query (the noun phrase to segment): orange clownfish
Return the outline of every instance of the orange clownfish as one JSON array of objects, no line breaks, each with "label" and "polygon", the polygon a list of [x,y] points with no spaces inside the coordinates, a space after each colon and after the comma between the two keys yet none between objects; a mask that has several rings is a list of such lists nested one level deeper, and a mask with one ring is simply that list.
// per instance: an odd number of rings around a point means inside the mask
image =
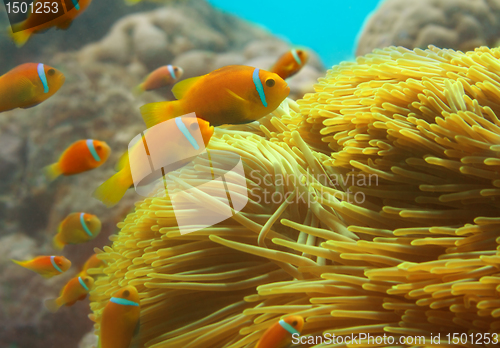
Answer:
[{"label": "orange clownfish", "polygon": [[135,334],[138,333],[140,324],[140,304],[138,292],[134,286],[127,286],[114,293],[112,297],[103,310],[100,325],[99,348],[128,348]]},{"label": "orange clownfish", "polygon": [[20,23],[13,25],[10,34],[17,46],[22,47],[28,41],[32,34],[39,33],[54,27],[64,30],[68,29],[74,19],[84,12],[90,4],[92,0],[67,0],[58,2],[54,1],[39,0],[35,0],[31,6],[28,6],[30,13],[27,19]]},{"label": "orange clownfish", "polygon": [[167,65],[159,68],[150,73],[141,84],[137,86],[135,90],[135,94],[138,95],[145,91],[149,91],[161,88],[173,84],[181,77],[183,73],[183,69],[177,66]]},{"label": "orange clownfish", "polygon": [[218,69],[200,77],[195,77],[181,81],[174,86],[172,90],[175,97],[180,100],[165,102],[160,102],[147,104],[141,107],[141,112],[147,127],[149,128],[159,123],[188,113],[195,112],[196,116],[207,121],[213,126],[217,126],[225,124],[242,124],[252,122],[274,111],[289,94],[290,89],[285,81],[276,74],[253,67],[237,65],[233,65]]},{"label": "orange clownfish", "polygon": [[48,99],[58,91],[65,82],[65,76],[58,70],[49,66],[39,63],[26,63],[16,67],[0,77],[0,112],[2,112],[18,108],[29,108],[37,105]]},{"label": "orange clownfish", "polygon": [[111,150],[107,144],[102,141],[89,139],[77,141],[68,147],[61,156],[58,162],[55,163],[44,168],[45,174],[49,180],[53,180],[61,175],[69,176],[91,170],[100,166],[106,162],[110,154]]},{"label": "orange clownfish", "polygon": [[278,74],[282,79],[286,79],[294,75],[300,71],[303,66],[307,63],[309,56],[307,52],[303,50],[297,49],[292,49],[280,57],[274,65],[271,70],[274,73]]},{"label": "orange clownfish", "polygon": [[48,299],[44,301],[46,308],[53,313],[57,312],[60,307],[64,305],[67,306],[71,306],[78,301],[86,298],[88,293],[92,290],[94,283],[93,277],[88,276],[78,276],[69,280],[62,290],[59,297],[55,299]]},{"label": "orange clownfish", "polygon": [[[143,143],[139,141],[132,149],[131,153],[125,153],[120,160],[116,168],[119,171],[102,184],[94,191],[93,196],[109,207],[115,205],[122,199],[128,188],[134,184],[130,165],[130,156],[134,162],[140,163],[140,158],[144,151],[144,147],[136,146]],[[178,146],[185,143],[187,138],[191,142],[188,137],[193,135],[190,132],[199,130],[202,136],[205,146],[208,144],[214,132],[214,128],[207,122],[198,118],[191,118],[184,121],[177,117],[176,122],[177,127],[168,130],[169,134],[165,132],[162,136],[168,141],[164,141],[164,147],[167,146],[163,151],[168,151],[172,154],[179,154],[179,168],[188,162],[182,162],[183,149],[177,149]],[[149,167],[142,170],[146,171],[149,170]],[[185,132],[189,132],[186,136]],[[186,159],[189,161],[192,159]]]},{"label": "orange clownfish", "polygon": [[101,232],[101,221],[94,215],[81,212],[76,213],[71,213],[60,223],[58,232],[53,240],[53,245],[55,249],[62,250],[66,244],[78,244],[87,242],[95,238]]},{"label": "orange clownfish", "polygon": [[37,273],[46,278],[50,278],[57,275],[61,274],[65,272],[71,267],[71,263],[68,259],[63,256],[40,256],[28,261],[23,261],[11,260],[15,263],[23,267],[33,271]]},{"label": "orange clownfish", "polygon": [[88,275],[87,271],[92,268],[100,268],[104,266],[105,266],[105,262],[97,257],[97,254],[93,254],[93,255],[89,257],[83,266],[79,274],[77,275],[81,276],[85,276]]},{"label": "orange clownfish", "polygon": [[290,344],[293,338],[298,338],[302,330],[304,324],[304,320],[302,316],[292,315],[280,320],[276,323],[266,330],[254,348],[283,348]]}]

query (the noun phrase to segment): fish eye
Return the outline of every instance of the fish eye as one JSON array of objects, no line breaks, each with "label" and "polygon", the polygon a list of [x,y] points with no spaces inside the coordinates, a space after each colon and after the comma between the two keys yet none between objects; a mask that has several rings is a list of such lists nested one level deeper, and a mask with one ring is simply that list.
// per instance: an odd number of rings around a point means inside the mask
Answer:
[{"label": "fish eye", "polygon": [[298,325],[298,321],[296,320],[295,319],[292,323],[292,327],[293,325],[294,327]]},{"label": "fish eye", "polygon": [[265,83],[266,83],[266,86],[271,87],[273,87],[275,84],[275,80],[271,78],[268,78]]},{"label": "fish eye", "polygon": [[198,124],[199,123],[195,122],[191,124],[189,128],[192,130],[194,130],[198,129]]},{"label": "fish eye", "polygon": [[47,73],[49,76],[53,76],[55,73],[55,69],[52,69],[52,68],[48,70]]},{"label": "fish eye", "polygon": [[96,151],[97,149],[98,151],[102,149],[102,146],[101,145],[97,145],[96,147]]},{"label": "fish eye", "polygon": [[126,289],[123,293],[123,297],[128,297],[130,294],[131,293],[127,290]]},{"label": "fish eye", "polygon": [[178,70],[178,68],[176,67],[173,69],[176,73]]}]

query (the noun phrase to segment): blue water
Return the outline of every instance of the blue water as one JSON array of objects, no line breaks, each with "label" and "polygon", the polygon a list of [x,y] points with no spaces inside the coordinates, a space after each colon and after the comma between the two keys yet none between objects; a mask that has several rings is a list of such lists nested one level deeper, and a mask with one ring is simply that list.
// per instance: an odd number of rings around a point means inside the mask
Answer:
[{"label": "blue water", "polygon": [[235,0],[209,0],[214,6],[252,22],[260,24],[279,37],[285,38],[293,44],[307,46],[319,53],[324,63],[327,67],[337,64],[342,60],[353,60],[357,37],[367,17],[383,0],[311,0],[307,1],[289,0],[255,0],[251,2]]}]

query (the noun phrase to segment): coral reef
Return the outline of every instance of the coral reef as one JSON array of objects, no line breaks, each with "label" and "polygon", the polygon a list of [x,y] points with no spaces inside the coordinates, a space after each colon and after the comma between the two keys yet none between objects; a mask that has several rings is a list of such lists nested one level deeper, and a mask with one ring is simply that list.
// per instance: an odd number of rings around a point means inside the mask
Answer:
[{"label": "coral reef", "polygon": [[[499,49],[482,48],[465,53],[434,48],[410,50],[390,47],[333,68],[298,105],[288,100],[277,111],[260,121],[260,126],[254,124],[218,129],[208,148],[238,152],[244,163],[250,201],[242,212],[214,226],[185,235],[179,234],[170,197],[161,198],[163,191],[136,204],[136,209],[123,220],[111,247],[105,247],[99,257],[109,263],[91,296],[98,333],[100,312],[115,289],[130,283],[141,292],[142,324],[140,336],[145,347],[253,347],[264,330],[282,316],[294,313],[306,317],[303,335],[334,334],[338,336],[369,332],[373,336],[391,335],[397,343],[401,336],[425,336],[427,347],[431,335],[455,333],[500,333],[498,230],[500,222],[498,215],[499,173],[500,95],[496,86],[500,85]],[[181,170],[168,176],[180,187],[197,182],[197,177],[211,168],[200,162],[197,171]],[[208,201],[207,206],[217,210],[220,191],[214,190],[213,196],[194,196]]]},{"label": "coral reef", "polygon": [[[52,60],[57,66],[61,66],[68,78],[64,88],[52,98],[35,108],[4,113],[0,119],[0,139],[15,139],[11,146],[0,147],[0,163],[11,164],[13,158],[17,164],[10,167],[10,176],[5,176],[0,189],[0,207],[2,235],[23,235],[40,246],[30,252],[16,257],[22,259],[41,254],[49,255],[55,252],[52,248],[52,238],[57,231],[58,225],[70,212],[84,211],[98,215],[103,223],[102,233],[91,243],[67,246],[62,253],[73,262],[70,278],[92,253],[94,246],[109,244],[107,238],[131,207],[136,196],[133,191],[129,192],[122,203],[113,209],[104,211],[101,203],[91,197],[92,190],[114,173],[113,166],[132,138],[145,128],[137,108],[142,104],[134,99],[131,92],[136,80],[128,77],[123,68],[96,65],[82,69],[71,54],[61,54]],[[20,272],[18,267],[7,259],[0,269],[2,289],[12,286],[26,291],[12,292],[8,301],[3,303],[6,316],[0,318],[4,331],[0,335],[0,347],[15,343],[20,348],[75,347],[81,336],[90,330],[92,324],[88,319],[88,302],[80,302],[70,308],[63,308],[55,315],[47,312],[43,305],[43,299],[55,296],[68,278],[57,277],[48,282],[32,272]],[[91,138],[104,140],[113,148],[113,157],[101,168],[76,176],[58,178],[54,183],[48,183],[42,173],[42,167],[56,161],[68,145],[77,140]],[[4,273],[16,274],[16,270],[18,274],[15,280]],[[123,85],[115,82],[123,80]]]},{"label": "coral reef", "polygon": [[[133,137],[145,129],[138,107],[145,103],[166,100],[160,93],[146,93],[138,100],[131,92],[148,72],[146,63],[131,53],[124,64],[112,60],[87,58],[95,45],[91,44],[78,51],[64,52],[68,49],[77,48],[99,36],[90,36],[89,40],[77,40],[71,35],[78,31],[80,19],[73,24],[77,29],[64,32],[51,32],[36,36],[3,66],[6,70],[24,59],[35,59],[56,67],[66,75],[66,83],[56,95],[34,108],[4,112],[0,118],[0,227],[2,237],[9,238],[16,234],[36,245],[28,254],[16,255],[17,259],[26,259],[33,255],[55,253],[50,244],[60,221],[72,212],[84,211],[98,215],[103,223],[103,229],[98,238],[91,243],[66,247],[62,253],[73,262],[74,270],[78,269],[92,252],[94,247],[109,244],[108,237],[133,207],[138,195],[131,189],[116,208],[103,210],[103,205],[91,197],[92,191],[114,173],[114,165]],[[91,322],[87,319],[88,307],[86,302],[80,302],[72,308],[64,308],[54,316],[50,316],[43,307],[43,299],[54,296],[67,279],[58,277],[48,284],[29,271],[16,273],[18,266],[3,258],[0,265],[2,277],[0,284],[0,296],[7,293],[11,296],[3,300],[4,307],[0,322],[3,328],[0,334],[0,346],[15,344],[20,348],[71,347],[91,328]],[[268,34],[231,16],[220,14],[203,2],[196,0],[196,6],[186,1],[172,7],[173,14],[190,9],[204,28],[201,34],[217,37],[214,42],[226,42],[220,52],[211,52],[212,47],[197,39],[199,27],[181,31],[176,25],[171,30],[182,34],[174,42],[186,41],[189,45],[188,51],[178,45],[171,58],[182,61],[191,54],[194,58],[191,63],[185,62],[187,73],[205,73],[206,66],[201,66],[196,54],[201,51],[214,56],[213,66],[246,62],[257,57],[270,60],[287,49],[287,45]],[[45,180],[41,168],[55,161],[71,142],[86,138],[105,140],[113,150],[112,156],[101,168],[75,176],[59,178],[51,184]],[[312,58],[305,74],[296,76],[295,91],[302,94],[311,87],[313,74],[315,80],[322,68],[318,59]],[[48,39],[61,36],[74,43],[61,49],[58,38],[49,49]],[[116,0],[116,16],[121,16],[129,9],[122,9],[124,0]],[[205,16],[222,16],[226,22],[224,29],[219,28],[223,20],[201,20]],[[135,10],[157,8],[150,4],[132,7]],[[10,284],[30,290],[13,293]],[[0,45],[10,52],[14,46],[1,40]],[[148,12],[124,18],[128,21],[135,16],[154,16]],[[114,17],[107,17],[105,28],[111,27]],[[107,6],[95,1],[98,11]],[[92,5],[80,20],[91,15]],[[16,303],[21,303],[28,308],[24,313]],[[168,16],[168,11],[163,9],[157,13]],[[16,341],[18,335],[22,336],[23,341]],[[162,59],[161,64],[170,62]],[[38,286],[41,291],[33,291]]]},{"label": "coral reef", "polygon": [[468,51],[480,46],[496,46],[500,36],[500,0],[479,0],[475,1],[463,0],[425,0],[410,2],[403,0],[385,0],[367,22],[361,33],[355,55],[359,56],[369,53],[374,49],[390,46],[402,46],[410,49],[417,48],[425,48],[430,45],[464,51]]},{"label": "coral reef", "polygon": [[[145,2],[133,7],[126,6],[123,0],[106,0],[106,2],[100,1],[94,1],[85,13],[72,24],[69,30],[58,30],[52,29],[45,33],[37,35],[33,38],[22,49],[17,49],[8,35],[0,35],[0,52],[9,52],[0,56],[0,66],[2,66],[2,73],[5,68],[27,62],[44,60],[50,57],[56,52],[71,50],[76,50],[91,42],[101,39],[109,30],[112,24],[125,15],[133,13],[138,11],[151,10],[157,7],[157,5]],[[7,17],[3,0],[0,4],[1,13],[0,20],[0,30],[2,34],[6,33],[6,29],[10,24]],[[24,19],[21,15],[17,15],[16,22]]]},{"label": "coral reef", "polygon": [[[130,15],[118,21],[104,38],[98,42],[87,45],[78,54],[79,62],[87,65],[96,62],[107,62],[126,66],[133,64],[137,70],[150,71],[168,63],[180,66],[184,69],[183,79],[206,74],[211,71],[226,65],[237,64],[249,65],[268,70],[281,55],[290,49],[289,45],[261,29],[227,14],[217,11],[205,2],[200,2],[195,8],[184,5],[161,8],[154,11]],[[317,55],[311,51],[311,57],[306,67],[289,81],[292,97],[301,98],[305,92],[312,92],[312,86],[323,73],[324,69]]]},{"label": "coral reef", "polygon": [[26,269],[22,269],[9,260],[13,258],[19,260],[27,259],[50,252],[47,247],[37,247],[35,241],[30,237],[18,233],[0,237],[0,305],[2,309],[0,313],[0,346],[25,348],[32,347],[76,347],[82,333],[87,331],[91,328],[91,324],[86,315],[88,308],[88,303],[80,303],[70,308],[66,308],[55,314],[50,313],[43,309],[42,299],[56,296],[61,288],[75,273],[74,269],[63,275],[48,280]]}]

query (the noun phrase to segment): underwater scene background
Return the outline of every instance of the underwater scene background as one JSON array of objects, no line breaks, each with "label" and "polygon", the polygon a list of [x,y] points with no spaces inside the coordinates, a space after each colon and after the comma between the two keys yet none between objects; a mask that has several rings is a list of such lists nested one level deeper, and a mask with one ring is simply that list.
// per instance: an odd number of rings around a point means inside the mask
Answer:
[{"label": "underwater scene background", "polygon": [[[38,17],[12,13],[15,0],[5,0],[0,6],[0,154],[0,347],[14,348],[241,347],[358,347],[497,346],[500,339],[500,203],[500,49],[500,1],[492,0],[271,1],[181,0],[64,0],[59,6],[76,6],[57,21],[32,33],[26,24]],[[191,111],[199,118],[161,133],[158,145],[165,155],[180,154],[180,165],[162,173],[163,181],[149,186],[147,196],[134,188],[130,172],[140,152],[128,144],[154,128]],[[208,156],[190,157],[188,140],[206,146]],[[188,188],[196,209],[176,199]],[[228,174],[227,169],[239,162],[241,172]],[[225,219],[207,223],[221,212],[229,212]],[[191,129],[200,129],[200,138],[189,136]],[[187,80],[204,74],[211,78]],[[170,64],[153,76],[148,74]],[[215,179],[225,178],[221,187]]]}]

